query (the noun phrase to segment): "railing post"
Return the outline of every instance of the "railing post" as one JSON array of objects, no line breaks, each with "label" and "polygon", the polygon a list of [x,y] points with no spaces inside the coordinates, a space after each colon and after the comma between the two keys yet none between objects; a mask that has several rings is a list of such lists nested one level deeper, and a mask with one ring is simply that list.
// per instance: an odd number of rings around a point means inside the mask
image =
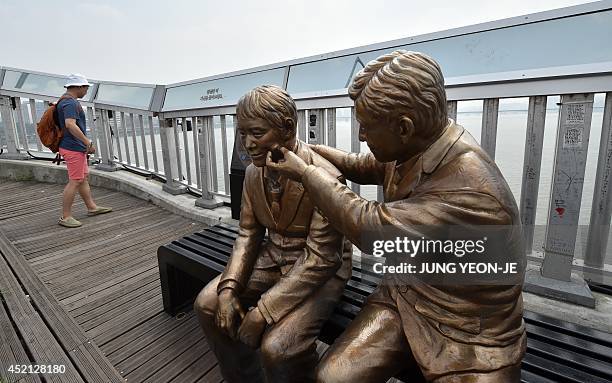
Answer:
[{"label": "railing post", "polygon": [[526,276],[525,290],[535,293],[590,307],[595,307],[595,301],[587,285],[581,277],[571,273],[579,220],[579,216],[584,179],[594,96],[593,94],[576,94],[561,96],[552,186],[544,246],[545,257],[540,270],[530,270]]},{"label": "railing post", "polygon": [[201,132],[198,138],[199,146],[199,156],[200,163],[202,196],[195,201],[195,205],[203,208],[212,209],[221,206],[222,202],[216,199],[210,192],[209,174],[211,173],[211,167],[215,164],[211,164],[209,147],[210,137],[213,133],[212,131],[213,127],[213,116],[202,117],[202,127]]},{"label": "railing post", "polygon": [[298,138],[299,139],[303,141],[306,141],[306,111],[304,110],[299,110],[297,111],[298,119],[297,123],[298,125],[298,130],[297,134]]},{"label": "railing post", "polygon": [[331,147],[336,147],[337,138],[336,117],[336,109],[334,108],[327,109],[327,114],[326,118],[327,122],[327,145]]},{"label": "railing post", "polygon": [[164,167],[164,171],[166,178],[166,182],[163,186],[163,190],[171,194],[176,195],[185,193],[187,190],[186,186],[182,185],[176,181],[178,178],[176,150],[176,145],[173,124],[173,119],[165,119],[161,114],[159,117],[160,130],[160,134]]},{"label": "railing post", "polygon": [[101,162],[95,168],[104,171],[115,171],[119,169],[115,164],[113,159],[112,144],[110,141],[110,133],[108,124],[106,124],[107,111],[103,109],[94,108],[94,122],[96,125],[96,130],[98,137],[99,147],[97,148]]},{"label": "railing post", "polygon": [[447,117],[454,120],[456,123],[457,113],[457,101],[448,101],[447,104]]},{"label": "railing post", "polygon": [[312,109],[308,110],[307,135],[307,144],[325,144],[324,131],[324,109]]},{"label": "railing post", "polygon": [[17,123],[16,125],[19,137],[20,145],[25,152],[30,151],[27,135],[27,131],[26,124],[23,113],[22,105],[20,96],[14,98],[15,107],[14,112],[17,116]]},{"label": "railing post", "polygon": [[483,103],[483,111],[481,135],[481,146],[489,155],[491,159],[495,159],[496,142],[497,134],[498,113],[499,105],[499,99],[485,99]]},{"label": "railing post", "polygon": [[16,127],[12,111],[12,103],[9,97],[0,97],[0,111],[5,131],[5,135],[7,143],[7,153],[2,155],[2,158],[7,159],[28,159],[28,156],[20,152],[18,146]]},{"label": "railing post", "polygon": [[598,162],[590,222],[585,258],[585,265],[598,269],[603,269],[610,230],[612,207],[612,193],[610,190],[610,185],[612,174],[612,92],[608,92],[606,95],[602,129],[601,133]]},{"label": "railing post", "polygon": [[520,204],[520,211],[526,253],[527,255],[531,254],[533,247],[533,241],[538,199],[538,192],[540,179],[542,152],[543,146],[546,112],[547,96],[535,96],[529,98],[529,104],[526,135],[522,181]]},{"label": "railing post", "polygon": [[[360,153],[359,129],[359,123],[356,116],[356,111],[355,107],[351,107],[351,152],[356,153]],[[356,194],[360,194],[360,184],[351,181],[350,187]]]}]

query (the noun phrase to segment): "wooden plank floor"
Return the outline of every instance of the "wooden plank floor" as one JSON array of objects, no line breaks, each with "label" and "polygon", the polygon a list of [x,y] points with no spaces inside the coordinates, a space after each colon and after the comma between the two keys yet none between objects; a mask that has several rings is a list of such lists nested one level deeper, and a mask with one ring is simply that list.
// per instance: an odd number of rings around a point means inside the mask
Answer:
[{"label": "wooden plank floor", "polygon": [[174,215],[147,202],[122,193],[100,188],[92,190],[98,204],[113,207],[114,211],[110,214],[88,218],[80,197],[76,198],[74,216],[83,222],[82,228],[67,229],[56,225],[60,212],[62,185],[0,180],[0,229],[21,253],[67,311],[129,382],[197,382],[218,383],[222,381],[214,355],[210,351],[192,311],[174,318],[163,312],[156,253],[157,247],[172,240],[202,229],[202,225]]}]

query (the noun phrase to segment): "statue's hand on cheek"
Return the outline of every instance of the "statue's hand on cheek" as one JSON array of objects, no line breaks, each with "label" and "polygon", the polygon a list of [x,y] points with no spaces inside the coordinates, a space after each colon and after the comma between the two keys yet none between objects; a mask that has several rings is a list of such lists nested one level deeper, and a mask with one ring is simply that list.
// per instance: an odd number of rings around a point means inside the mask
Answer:
[{"label": "statue's hand on cheek", "polygon": [[244,310],[237,296],[233,290],[229,289],[223,289],[219,295],[219,302],[215,320],[218,327],[226,333],[231,338],[235,340],[237,339],[237,331],[240,325],[240,323],[245,316]]},{"label": "statue's hand on cheek", "polygon": [[263,334],[267,326],[267,322],[257,307],[247,313],[238,331],[238,336],[241,341],[253,349],[259,348]]}]

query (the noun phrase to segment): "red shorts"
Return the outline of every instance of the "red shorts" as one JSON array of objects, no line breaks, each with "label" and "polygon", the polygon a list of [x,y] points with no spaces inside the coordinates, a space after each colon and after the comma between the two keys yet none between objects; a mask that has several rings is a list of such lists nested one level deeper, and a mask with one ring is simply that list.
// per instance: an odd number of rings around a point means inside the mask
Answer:
[{"label": "red shorts", "polygon": [[84,152],[73,151],[60,148],[59,151],[60,155],[64,158],[67,167],[69,179],[72,180],[83,180],[89,172],[87,158],[87,154]]}]

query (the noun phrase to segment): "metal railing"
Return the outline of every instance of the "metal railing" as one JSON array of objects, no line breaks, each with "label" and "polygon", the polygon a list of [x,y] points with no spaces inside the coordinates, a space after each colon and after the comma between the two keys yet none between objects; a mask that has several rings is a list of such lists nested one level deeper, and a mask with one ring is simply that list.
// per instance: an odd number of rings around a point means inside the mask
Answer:
[{"label": "metal railing", "polygon": [[[233,106],[156,113],[150,110],[138,110],[124,107],[83,102],[88,122],[88,134],[94,141],[98,150],[93,158],[98,161],[103,169],[125,166],[164,177],[167,181],[168,189],[188,187],[202,194],[202,200],[226,199],[229,195],[229,169],[235,134],[235,111]],[[520,194],[515,191],[515,196],[519,204],[529,253],[547,246],[544,242],[534,242],[534,232],[537,228],[536,213],[543,203],[550,205],[547,222],[558,218],[559,201],[552,201],[540,193],[541,178],[552,177],[551,194],[564,183],[558,174],[541,174],[544,131],[550,108],[547,95],[530,96],[524,126],[519,128],[525,130],[524,154],[516,153],[516,164],[523,158]],[[358,126],[351,100],[344,94],[332,94],[326,96],[308,97],[295,97],[298,108],[298,135],[304,142],[321,143],[355,152],[366,149],[358,140]],[[593,198],[588,239],[582,239],[586,265],[603,267],[607,243],[604,238],[609,231],[609,203],[608,180],[610,176],[610,134],[611,96],[607,93],[604,106],[596,177],[592,192]],[[25,157],[24,153],[49,156],[50,152],[42,146],[35,132],[35,125],[52,98],[19,97],[13,93],[11,97],[0,96],[1,114],[3,129],[0,141],[6,151],[2,157]],[[495,159],[498,131],[499,105],[507,98],[482,98],[481,131],[475,131],[473,122],[470,130],[480,141],[483,148]],[[449,118],[457,119],[459,105],[464,101],[476,101],[474,86],[455,86],[448,87],[449,100]],[[573,227],[578,225],[582,191],[582,183],[565,202],[576,205],[573,212],[564,212],[565,223],[573,220]],[[589,139],[598,140],[589,136],[593,93],[589,92],[579,105],[585,105],[584,114],[590,125],[583,130],[582,144],[588,147]],[[370,199],[382,200],[382,188],[350,183],[352,189]],[[537,82],[523,82],[511,96],[525,96],[523,89],[533,89]],[[576,101],[570,101],[582,94],[575,92],[576,96],[562,95],[560,110]],[[573,175],[573,179],[584,180],[585,163]],[[575,248],[576,235],[559,234],[570,239],[568,247]],[[559,80],[559,91],[549,96],[563,94],[567,84]],[[556,163],[565,160],[557,153]],[[468,96],[464,99],[455,96],[462,93]],[[477,85],[484,92],[487,86]]]}]

